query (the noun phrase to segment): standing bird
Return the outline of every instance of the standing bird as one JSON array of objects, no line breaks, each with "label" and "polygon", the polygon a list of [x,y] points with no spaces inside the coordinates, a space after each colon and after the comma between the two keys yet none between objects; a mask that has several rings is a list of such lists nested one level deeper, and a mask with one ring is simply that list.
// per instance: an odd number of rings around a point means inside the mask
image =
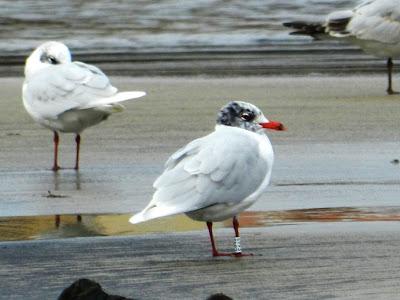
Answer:
[{"label": "standing bird", "polygon": [[392,80],[393,58],[400,56],[400,0],[368,0],[363,2],[352,10],[336,11],[328,15],[324,23],[308,22],[287,22],[282,25],[296,30],[291,35],[309,35],[316,39],[331,38],[336,38],[343,39],[358,46],[366,52],[378,57],[382,57],[387,59],[388,86],[386,90],[388,94],[397,94],[392,88]]},{"label": "standing bird", "polygon": [[97,124],[105,120],[113,112],[120,112],[124,107],[118,102],[134,99],[143,96],[147,93],[138,91],[120,92],[110,84],[108,77],[97,67],[80,62],[72,62],[69,49],[61,42],[50,41],[41,45],[27,58],[25,66],[25,80],[23,86],[23,103],[25,108],[35,121],[54,132],[54,158],[53,171],[59,170],[58,157],[59,132],[70,132],[76,134],[76,152],[75,169],[79,169],[80,134],[86,128]]},{"label": "standing bird", "polygon": [[[283,125],[278,122],[268,121],[259,108],[249,103],[238,101],[234,101],[229,103],[219,111],[215,131],[204,137],[194,140],[173,154],[167,161],[165,165],[165,170],[153,185],[156,190],[151,201],[142,211],[131,218],[130,222],[134,224],[156,218],[175,214],[184,213],[194,220],[206,222],[209,232],[213,256],[243,256],[240,245],[238,214],[253,204],[265,190],[269,183],[274,158],[273,149],[264,129],[284,130]],[[217,251],[212,230],[212,223],[233,217],[233,225],[235,232],[235,253],[222,253]]]}]

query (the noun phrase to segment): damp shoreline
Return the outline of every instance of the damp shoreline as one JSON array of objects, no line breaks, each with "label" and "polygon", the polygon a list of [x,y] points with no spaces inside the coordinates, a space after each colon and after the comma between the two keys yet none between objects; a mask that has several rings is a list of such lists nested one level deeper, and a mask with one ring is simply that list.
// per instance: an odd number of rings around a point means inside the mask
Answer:
[{"label": "damp shoreline", "polygon": [[[121,90],[146,90],[147,96],[138,101],[127,103],[124,113],[113,115],[105,122],[82,133],[81,168],[78,173],[72,169],[74,157],[74,136],[69,134],[60,135],[60,163],[63,168],[57,174],[50,170],[52,159],[52,133],[32,121],[23,108],[20,94],[23,78],[0,78],[0,150],[0,222],[5,220],[6,235],[19,236],[19,241],[0,241],[0,299],[56,299],[66,287],[79,278],[88,278],[99,282],[108,293],[141,299],[206,299],[210,294],[222,292],[237,299],[346,298],[394,299],[399,293],[398,280],[400,236],[398,223],[399,211],[399,132],[400,96],[385,96],[385,74],[327,75],[312,74],[307,76],[189,77],[111,77],[112,83]],[[247,100],[259,106],[270,119],[281,121],[288,130],[269,134],[276,155],[271,184],[250,210],[240,215],[242,249],[255,255],[241,258],[212,258],[205,225],[182,216],[160,219],[138,225],[128,224],[128,216],[141,210],[149,201],[153,192],[152,183],[162,171],[165,160],[177,149],[194,139],[207,134],[214,129],[217,110],[230,100]],[[228,222],[216,224],[215,235],[220,251],[233,251],[233,232]],[[54,215],[60,215],[58,227]]]}]

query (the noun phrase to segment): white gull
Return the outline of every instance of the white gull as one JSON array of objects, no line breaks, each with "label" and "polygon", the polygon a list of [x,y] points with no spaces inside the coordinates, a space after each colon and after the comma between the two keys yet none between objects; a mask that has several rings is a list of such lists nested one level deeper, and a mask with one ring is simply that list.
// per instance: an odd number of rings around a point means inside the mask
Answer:
[{"label": "white gull", "polygon": [[75,169],[79,169],[80,134],[86,128],[97,124],[105,120],[113,112],[118,112],[124,109],[120,102],[145,96],[145,92],[138,91],[120,92],[111,84],[107,76],[97,67],[81,62],[71,61],[71,55],[69,49],[61,42],[50,41],[41,45],[27,58],[25,66],[25,80],[23,86],[23,103],[25,108],[35,121],[54,132],[54,161],[52,170],[56,171],[60,168],[58,164],[58,156],[59,132],[76,133],[76,150]]},{"label": "white gull", "polygon": [[[207,222],[212,248],[212,256],[222,256],[226,255],[243,256],[240,246],[239,226],[237,215],[254,203],[269,185],[274,157],[272,146],[265,132],[265,128],[280,130],[285,129],[281,123],[267,120],[259,108],[249,103],[238,101],[233,101],[224,106],[219,112],[215,131],[204,137],[194,140],[173,154],[165,164],[165,170],[154,183],[155,192],[151,201],[143,210],[131,218],[130,222],[135,224],[156,218],[177,214],[184,213],[194,220]],[[235,230],[235,253],[222,253],[217,251],[212,230],[212,222],[221,221],[233,217],[233,226]]]}]

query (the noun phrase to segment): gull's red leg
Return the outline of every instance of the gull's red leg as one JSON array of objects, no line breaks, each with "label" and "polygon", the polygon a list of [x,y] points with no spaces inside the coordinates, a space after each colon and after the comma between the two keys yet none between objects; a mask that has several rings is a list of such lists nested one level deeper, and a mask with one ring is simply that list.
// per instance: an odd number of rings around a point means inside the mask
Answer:
[{"label": "gull's red leg", "polygon": [[235,232],[235,243],[234,241],[235,248],[235,252],[232,254],[237,257],[246,256],[251,256],[254,254],[250,253],[246,254],[241,251],[240,239],[239,228],[239,224],[238,220],[236,216],[234,216],[232,221],[234,230]]},{"label": "gull's red leg", "polygon": [[250,256],[254,254],[245,254],[241,252],[240,245],[239,227],[239,223],[236,217],[234,217],[233,220],[233,225],[235,232],[235,252],[231,253],[228,253],[220,252],[217,250],[213,234],[212,227],[212,222],[207,222],[207,225],[209,233],[212,249],[212,254],[214,257],[221,256],[233,256],[235,257]]},{"label": "gull's red leg", "polygon": [[232,254],[230,253],[222,253],[217,250],[214,238],[212,229],[213,223],[211,222],[206,222],[207,224],[208,229],[211,243],[212,249],[212,254],[214,257],[219,256],[232,256]]},{"label": "gull's red leg", "polygon": [[60,168],[58,164],[58,154],[59,136],[58,134],[55,130],[54,132],[54,136],[53,140],[54,144],[54,162],[52,170],[54,171],[58,171]]}]

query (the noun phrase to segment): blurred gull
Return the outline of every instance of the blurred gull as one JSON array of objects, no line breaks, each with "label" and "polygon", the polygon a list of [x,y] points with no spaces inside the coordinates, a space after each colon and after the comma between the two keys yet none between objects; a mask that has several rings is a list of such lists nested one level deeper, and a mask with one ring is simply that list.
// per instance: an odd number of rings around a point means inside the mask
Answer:
[{"label": "blurred gull", "polygon": [[387,90],[387,94],[396,94],[392,88],[392,75],[393,63],[392,58],[400,56],[400,0],[369,0],[363,2],[352,10],[336,11],[328,15],[324,23],[310,22],[289,22],[282,24],[288,27],[295,29],[291,34],[296,35],[309,35],[317,39],[328,37],[344,39],[360,47],[366,52],[375,56],[380,57],[387,58],[388,85]]},{"label": "blurred gull", "polygon": [[[240,245],[238,214],[253,204],[265,190],[270,180],[274,156],[271,144],[264,129],[284,130],[283,125],[278,122],[268,121],[258,107],[249,103],[238,101],[229,103],[221,109],[218,115],[215,131],[204,137],[194,140],[173,154],[165,164],[165,170],[154,183],[155,192],[151,201],[141,212],[135,215],[130,219],[130,223],[137,223],[160,217],[182,213],[186,213],[191,219],[207,222],[212,248],[212,256],[243,256]],[[221,221],[233,217],[233,225],[235,232],[235,253],[222,253],[217,251],[212,230],[212,222]]]},{"label": "blurred gull", "polygon": [[25,68],[25,80],[23,86],[23,102],[25,108],[35,121],[54,132],[54,159],[53,170],[56,171],[60,168],[58,164],[58,149],[59,137],[58,132],[70,132],[76,134],[76,152],[75,169],[79,169],[80,134],[86,128],[97,124],[105,120],[113,112],[120,112],[124,107],[118,102],[134,99],[144,96],[146,92],[136,91],[122,92],[118,93],[117,89],[111,85],[106,75],[97,67],[80,62],[72,62],[69,50],[65,45],[59,42],[49,41],[36,48],[26,61]]}]

